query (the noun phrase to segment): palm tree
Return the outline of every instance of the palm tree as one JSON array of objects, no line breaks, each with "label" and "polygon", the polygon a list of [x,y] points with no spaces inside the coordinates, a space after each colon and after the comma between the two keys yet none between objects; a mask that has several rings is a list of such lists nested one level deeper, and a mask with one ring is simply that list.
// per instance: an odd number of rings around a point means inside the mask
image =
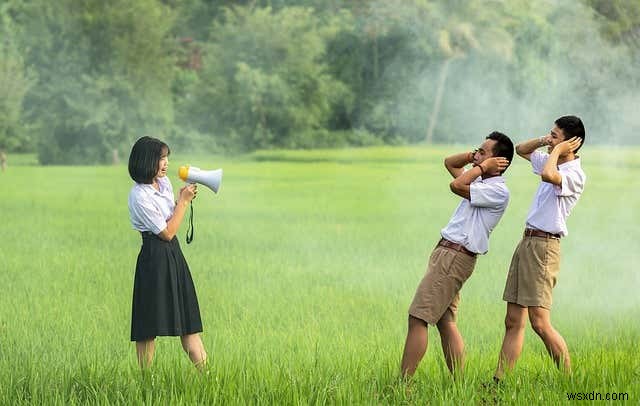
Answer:
[{"label": "palm tree", "polygon": [[442,5],[448,9],[439,9],[438,15],[443,16],[440,20],[443,24],[438,36],[438,47],[444,58],[441,67],[436,90],[434,103],[430,114],[429,123],[426,135],[426,142],[430,144],[433,142],[433,135],[436,127],[451,63],[457,59],[465,58],[472,51],[489,54],[493,54],[505,61],[511,60],[513,55],[513,39],[504,27],[500,25],[509,22],[504,17],[504,12],[497,7],[488,7],[480,1],[465,1]]},{"label": "palm tree", "polygon": [[452,61],[457,58],[464,58],[470,49],[477,48],[478,44],[471,30],[471,26],[466,23],[461,23],[452,27],[451,30],[444,30],[440,31],[439,44],[440,49],[445,56],[438,79],[438,86],[436,89],[436,98],[433,103],[433,107],[431,110],[431,116],[429,120],[429,127],[427,130],[427,144],[433,143],[433,132],[438,121],[438,116],[442,102],[442,96],[444,93],[444,86],[447,81],[447,77],[449,74],[449,67]]},{"label": "palm tree", "polygon": [[449,30],[441,30],[439,34],[439,47],[445,56],[445,58],[442,64],[438,80],[434,103],[430,116],[429,124],[426,137],[426,143],[431,144],[433,140],[433,134],[437,121],[442,101],[445,86],[448,75],[450,63],[457,58],[463,58],[470,50],[478,47],[477,41],[473,34],[471,25],[467,23],[460,23],[455,25]]}]

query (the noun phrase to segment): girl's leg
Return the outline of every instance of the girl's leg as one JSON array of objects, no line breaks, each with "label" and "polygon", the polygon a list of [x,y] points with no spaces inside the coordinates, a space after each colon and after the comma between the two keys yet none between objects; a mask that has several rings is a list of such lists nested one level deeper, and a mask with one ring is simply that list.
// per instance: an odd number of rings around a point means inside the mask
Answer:
[{"label": "girl's leg", "polygon": [[181,342],[184,350],[187,354],[196,367],[200,370],[206,365],[207,355],[205,350],[199,333],[186,335],[181,337]]},{"label": "girl's leg", "polygon": [[141,368],[142,369],[148,368],[152,363],[155,351],[155,337],[147,340],[141,341],[136,341],[136,348],[138,361]]}]

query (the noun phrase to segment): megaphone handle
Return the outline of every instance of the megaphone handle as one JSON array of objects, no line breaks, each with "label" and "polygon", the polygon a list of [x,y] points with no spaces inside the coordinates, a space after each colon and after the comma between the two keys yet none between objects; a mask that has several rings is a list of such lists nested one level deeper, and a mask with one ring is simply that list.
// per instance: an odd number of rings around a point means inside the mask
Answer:
[{"label": "megaphone handle", "polygon": [[189,225],[188,227],[186,237],[186,243],[189,244],[193,241],[193,234],[194,230],[193,225],[193,207],[192,202],[191,200],[190,205]]}]

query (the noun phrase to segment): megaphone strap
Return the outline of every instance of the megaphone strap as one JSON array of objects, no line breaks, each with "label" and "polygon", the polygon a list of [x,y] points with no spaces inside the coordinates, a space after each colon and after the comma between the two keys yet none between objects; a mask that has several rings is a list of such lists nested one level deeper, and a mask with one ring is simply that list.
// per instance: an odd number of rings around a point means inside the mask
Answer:
[{"label": "megaphone strap", "polygon": [[186,235],[186,243],[189,244],[193,241],[193,234],[194,230],[193,225],[193,209],[192,202],[190,202],[189,227],[188,225],[188,227]]}]

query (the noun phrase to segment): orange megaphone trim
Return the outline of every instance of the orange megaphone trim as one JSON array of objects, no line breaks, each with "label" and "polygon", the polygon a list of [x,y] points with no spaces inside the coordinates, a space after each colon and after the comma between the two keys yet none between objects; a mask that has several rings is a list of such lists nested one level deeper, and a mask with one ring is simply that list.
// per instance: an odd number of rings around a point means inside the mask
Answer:
[{"label": "orange megaphone trim", "polygon": [[186,181],[188,177],[189,167],[189,165],[179,166],[178,174],[181,180]]}]

